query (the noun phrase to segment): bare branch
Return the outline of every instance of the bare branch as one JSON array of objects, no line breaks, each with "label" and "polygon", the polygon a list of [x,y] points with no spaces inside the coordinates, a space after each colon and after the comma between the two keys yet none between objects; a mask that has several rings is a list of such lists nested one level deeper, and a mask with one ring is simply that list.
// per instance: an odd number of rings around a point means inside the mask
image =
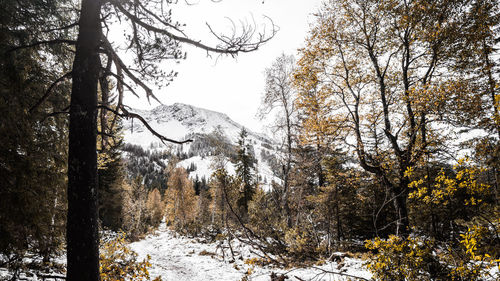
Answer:
[{"label": "bare branch", "polygon": [[76,45],[76,41],[75,40],[63,39],[56,39],[52,40],[47,40],[34,42],[30,44],[26,45],[19,46],[12,48],[6,52],[11,52],[16,51],[20,49],[30,48],[42,45],[48,45],[61,44]]},{"label": "bare branch", "polygon": [[[104,105],[101,105],[97,108],[105,109],[121,117],[128,118],[138,119],[153,135],[157,137],[165,144],[165,141],[177,144],[181,144],[188,143],[194,141],[191,139],[180,141],[170,139],[160,134],[153,129],[143,117],[138,114],[129,112],[122,106],[117,110],[116,110]],[[122,113],[118,112],[121,108]]]},{"label": "bare branch", "polygon": [[[132,14],[128,11],[116,0],[110,0],[110,2],[122,12],[125,16],[138,25],[151,32],[165,35],[179,42],[186,43],[205,50],[211,52],[223,54],[235,55],[241,52],[249,52],[257,50],[261,45],[273,38],[277,31],[277,30],[273,22],[273,31],[271,35],[266,38],[262,33],[257,42],[252,43],[248,41],[251,39],[245,31],[243,36],[238,38],[232,38],[232,40],[220,40],[226,45],[219,47],[212,47],[184,36],[178,36],[169,31],[149,24],[143,21],[135,15]],[[216,35],[214,31],[209,26],[211,33]],[[218,36],[216,37],[219,39],[222,37]]]},{"label": "bare branch", "polygon": [[112,76],[117,79],[118,83],[119,83],[124,86],[135,96],[139,98],[139,94],[128,84],[123,80],[123,78],[116,74],[110,71],[106,71],[106,72],[102,73],[107,76]]},{"label": "bare branch", "polygon": [[187,35],[180,29],[176,26],[171,24],[164,20],[159,17],[159,16],[152,12],[148,9],[140,2],[138,4],[146,13],[150,15],[157,20],[162,24],[166,26],[175,30],[180,33],[184,36],[187,37]]},{"label": "bare branch", "polygon": [[315,266],[311,267],[313,268],[322,271],[324,273],[332,274],[337,275],[344,276],[361,280],[369,281],[370,280],[362,277],[352,275],[340,272],[329,271]]},{"label": "bare branch", "polygon": [[40,32],[50,32],[62,30],[68,29],[78,26],[78,22],[75,22],[73,23],[65,26],[54,28],[43,30]]},{"label": "bare branch", "polygon": [[[155,95],[154,95],[152,90],[143,82],[133,74],[130,70],[124,63],[114,50],[111,44],[106,37],[102,34],[101,34],[104,47],[110,54],[112,59],[119,68],[124,71],[131,80],[138,85],[145,91],[147,99],[149,101],[151,97],[157,101],[161,104],[161,103]],[[123,79],[121,79],[121,80],[123,84]]]},{"label": "bare branch", "polygon": [[29,113],[31,113],[39,106],[49,97],[52,92],[52,89],[58,84],[66,79],[71,76],[72,72],[69,72],[65,74],[64,75],[53,82],[46,91],[44,95],[40,98],[38,102],[29,109]]},{"label": "bare branch", "polygon": [[52,113],[48,114],[40,121],[43,122],[47,119],[51,117],[52,117],[62,114],[68,114],[68,116],[70,112],[68,111],[69,107],[69,106],[67,107],[61,111],[52,112]]}]

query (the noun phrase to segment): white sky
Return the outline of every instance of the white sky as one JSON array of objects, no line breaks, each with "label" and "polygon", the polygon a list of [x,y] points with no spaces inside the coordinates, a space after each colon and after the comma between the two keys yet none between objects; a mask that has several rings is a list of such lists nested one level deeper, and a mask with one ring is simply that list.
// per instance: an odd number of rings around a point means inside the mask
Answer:
[{"label": "white sky", "polygon": [[[216,32],[231,31],[232,25],[228,18],[232,19],[237,25],[240,21],[265,25],[268,32],[271,24],[264,16],[270,17],[280,30],[274,38],[255,52],[240,54],[237,58],[227,57],[219,57],[214,53],[210,59],[205,51],[187,46],[183,47],[187,54],[187,59],[177,64],[172,61],[165,62],[165,70],[173,69],[179,73],[177,78],[167,87],[155,91],[156,95],[163,104],[184,103],[225,113],[235,121],[255,131],[263,131],[262,126],[255,116],[259,107],[264,86],[264,69],[270,66],[276,57],[283,53],[296,55],[298,48],[302,47],[310,25],[314,20],[312,14],[318,10],[321,0],[263,0],[225,0],[215,3],[209,0],[187,0],[196,5],[187,5],[184,0],[180,0],[172,12],[173,18],[182,23],[186,23],[185,31],[189,37],[201,39],[203,43],[210,44],[211,38],[206,23],[209,23]],[[125,100],[126,104],[138,109],[147,109],[155,107],[157,103],[148,104],[145,98],[138,100],[132,97]]]}]

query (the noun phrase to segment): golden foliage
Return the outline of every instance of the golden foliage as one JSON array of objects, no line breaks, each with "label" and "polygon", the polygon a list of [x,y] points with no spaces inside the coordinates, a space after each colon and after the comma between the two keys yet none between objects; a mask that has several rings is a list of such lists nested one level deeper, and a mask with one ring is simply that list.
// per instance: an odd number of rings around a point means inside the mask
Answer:
[{"label": "golden foliage", "polygon": [[[484,203],[482,198],[487,197],[493,192],[491,186],[480,182],[478,179],[486,170],[484,168],[468,165],[469,161],[467,158],[463,158],[454,166],[455,174],[453,178],[446,175],[443,168],[434,180],[434,184],[430,190],[424,183],[427,177],[412,181],[409,185],[412,190],[408,198],[414,198],[420,200],[426,204],[445,205],[449,204],[450,200],[455,200],[458,198],[457,194],[463,194],[460,204],[473,206]],[[413,170],[408,168],[404,176],[411,177]]]},{"label": "golden foliage", "polygon": [[[148,269],[151,265],[150,262],[150,255],[142,261],[137,260],[137,253],[132,250],[126,245],[125,234],[121,233],[116,238],[105,243],[100,250],[100,277],[102,281],[136,281],[151,280]],[[162,281],[161,277],[157,277],[152,281]]]},{"label": "golden foliage", "polygon": [[287,247],[287,252],[298,260],[305,261],[318,256],[318,253],[323,253],[325,250],[323,245],[318,242],[320,242],[318,238],[315,234],[315,230],[308,225],[302,225],[292,228],[288,229],[285,234],[285,240]]},{"label": "golden foliage", "polygon": [[149,220],[150,224],[154,226],[158,226],[163,218],[165,209],[165,205],[163,201],[162,200],[161,195],[158,189],[155,188],[155,189],[148,193],[148,199],[147,197],[146,207],[148,211]]},{"label": "golden foliage", "polygon": [[424,280],[435,280],[435,275],[439,272],[429,272],[430,266],[440,266],[432,252],[434,246],[432,241],[409,237],[405,239],[395,235],[391,235],[386,241],[379,238],[366,241],[365,247],[371,250],[376,250],[377,254],[372,257],[367,264],[367,268],[373,273],[376,280],[385,281]]},{"label": "golden foliage", "polygon": [[376,252],[369,260],[367,266],[377,280],[385,281],[400,280],[458,280],[479,281],[494,277],[490,275],[490,270],[500,263],[500,259],[492,257],[489,253],[481,253],[485,245],[481,243],[488,235],[486,228],[472,225],[461,237],[459,249],[446,244],[440,245],[436,241],[417,237],[402,238],[397,236],[391,236],[386,241],[379,238],[366,241],[365,247]]},{"label": "golden foliage", "polygon": [[187,172],[184,168],[174,168],[167,183],[166,200],[166,222],[181,230],[183,230],[190,224],[194,222],[197,212],[197,197],[191,181],[189,180]]},{"label": "golden foliage", "polygon": [[[459,235],[461,236],[460,245],[465,254],[460,255],[462,258],[448,257],[450,262],[454,262],[454,266],[450,273],[451,280],[480,280],[483,275],[492,268],[496,266],[498,267],[498,271],[500,272],[500,258],[495,258],[487,253],[479,253],[480,248],[485,246],[480,244],[487,235],[487,228],[475,225],[469,227],[466,233]],[[500,222],[500,217],[497,220],[497,226]]]},{"label": "golden foliage", "polygon": [[123,188],[124,188],[123,209],[123,228],[127,233],[131,239],[137,239],[146,232],[148,227],[146,223],[148,215],[146,206],[147,200],[147,192],[142,182],[142,178],[139,177],[134,179],[132,183],[125,182]]},{"label": "golden foliage", "polygon": [[[436,212],[441,208],[448,206],[460,206],[467,208],[469,216],[475,216],[466,221],[451,218],[453,224],[467,227],[459,236],[458,245],[451,242],[439,242],[432,240],[412,237],[404,238],[392,236],[387,240],[376,239],[366,242],[366,248],[378,251],[373,259],[369,262],[368,267],[379,280],[404,280],[405,276],[410,280],[445,280],[484,280],[490,277],[490,270],[499,264],[498,240],[500,217],[495,203],[491,201],[493,190],[491,186],[482,182],[486,169],[473,165],[469,159],[463,158],[453,167],[453,171],[446,173],[443,168],[432,180],[426,176],[418,178],[413,168],[406,169],[405,176],[409,178],[417,178],[410,182],[411,193],[408,197]],[[433,267],[425,265],[432,261]]]},{"label": "golden foliage", "polygon": [[[231,223],[236,221],[235,215],[231,212],[229,204],[234,208],[237,206],[236,202],[240,197],[240,193],[238,188],[238,184],[233,176],[229,175],[225,168],[218,168],[212,175],[209,183],[210,187],[210,195],[212,199],[210,206],[212,220],[211,223],[217,228],[225,227],[227,223]],[[239,210],[233,209],[236,213]]]}]

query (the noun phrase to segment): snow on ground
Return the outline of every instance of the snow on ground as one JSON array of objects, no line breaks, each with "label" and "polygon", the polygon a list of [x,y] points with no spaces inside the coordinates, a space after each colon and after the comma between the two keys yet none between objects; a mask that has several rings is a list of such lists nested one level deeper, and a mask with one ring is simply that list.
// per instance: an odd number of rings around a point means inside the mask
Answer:
[{"label": "snow on ground", "polygon": [[[196,170],[189,172],[189,178],[193,179],[197,176],[200,181],[203,177],[207,180],[210,180],[212,175],[216,171],[213,167],[214,159],[217,157],[211,156],[194,156],[178,162],[176,167],[182,167],[188,169],[192,163],[193,164],[196,165]],[[271,190],[271,181],[280,182],[281,180],[274,175],[270,167],[261,160],[258,162],[257,171],[261,178],[260,184],[264,191],[268,191]],[[225,167],[229,175],[236,175],[236,169],[235,165],[228,160]],[[261,180],[265,178],[265,183]],[[167,164],[167,160],[163,162]]]},{"label": "snow on ground", "polygon": [[233,248],[237,257],[235,261],[230,262],[229,252],[226,248],[226,261],[222,256],[222,249],[218,248],[216,243],[202,243],[195,239],[183,237],[167,229],[163,223],[156,232],[143,240],[130,244],[131,248],[138,253],[141,260],[150,254],[152,266],[150,270],[151,277],[161,276],[164,281],[229,280],[233,281],[242,280],[250,268],[252,272],[246,280],[264,281],[270,280],[271,272],[286,274],[290,281],[303,280],[349,280],[344,276],[325,274],[324,271],[333,271],[369,279],[371,275],[363,266],[363,261],[357,259],[345,258],[340,269],[338,264],[333,261],[317,267],[320,269],[310,268],[279,269],[268,267],[261,267],[244,264],[244,260],[257,256],[251,253],[249,247],[235,243]]},{"label": "snow on ground", "polygon": [[[196,170],[190,172],[189,177],[193,180],[197,175],[200,181],[204,176],[206,180],[209,180],[215,171],[213,167],[214,160],[215,156],[193,156],[193,157],[180,161],[177,165],[177,167],[182,167],[188,169],[191,164],[196,165]],[[226,169],[230,175],[235,175],[235,165],[228,161],[226,165]]]}]

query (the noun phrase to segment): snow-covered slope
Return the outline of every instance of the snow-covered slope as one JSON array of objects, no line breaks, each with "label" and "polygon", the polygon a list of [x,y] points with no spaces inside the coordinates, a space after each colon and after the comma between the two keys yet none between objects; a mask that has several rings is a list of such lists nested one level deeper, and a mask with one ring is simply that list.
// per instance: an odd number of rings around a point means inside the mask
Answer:
[{"label": "snow-covered slope", "polygon": [[[172,139],[183,140],[187,135],[198,134],[208,134],[218,129],[222,131],[230,140],[236,141],[243,126],[230,119],[226,114],[205,109],[185,104],[177,103],[171,105],[161,105],[151,110],[131,110],[136,112],[146,119],[151,127],[161,134]],[[145,147],[154,144],[153,147],[160,147],[160,141],[150,133],[144,125],[137,121],[126,120],[124,123],[125,135],[125,142],[135,144]],[[271,141],[261,134],[252,132],[247,129],[250,138],[257,140],[270,142]]]},{"label": "snow-covered slope", "polygon": [[[191,179],[195,177],[209,179],[213,171],[212,164],[214,150],[208,136],[216,131],[224,137],[225,145],[231,147],[236,145],[243,126],[230,119],[226,114],[184,104],[176,103],[172,105],[161,105],[151,110],[130,110],[141,115],[155,131],[169,138],[177,140],[194,139],[193,143],[185,144],[181,146],[168,143],[164,144],[156,137],[141,123],[137,120],[124,120],[123,124],[124,130],[124,140],[126,144],[139,146],[146,150],[157,153],[164,151],[169,151],[174,154],[182,155],[181,162],[177,165],[187,168],[194,165],[195,170],[190,173]],[[268,186],[272,180],[279,181],[274,175],[269,161],[276,153],[277,146],[272,140],[264,135],[246,129],[248,133],[247,141],[251,146],[257,162],[257,168],[262,184]],[[228,172],[234,172],[234,165],[228,160],[227,168]],[[169,159],[164,159],[165,165]]]}]

